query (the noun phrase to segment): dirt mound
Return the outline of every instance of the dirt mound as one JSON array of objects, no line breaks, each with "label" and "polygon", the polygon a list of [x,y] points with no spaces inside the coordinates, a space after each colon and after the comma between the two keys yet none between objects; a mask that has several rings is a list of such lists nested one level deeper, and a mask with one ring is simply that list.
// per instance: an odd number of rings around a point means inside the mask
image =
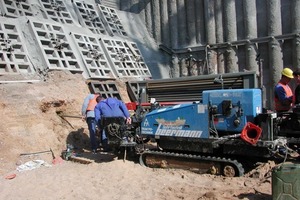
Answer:
[{"label": "dirt mound", "polygon": [[[80,116],[81,106],[84,98],[89,92],[88,88],[83,77],[79,74],[72,74],[67,71],[51,71],[45,79],[26,79],[26,77],[21,78],[16,76],[15,78],[2,76],[1,79],[3,84],[0,84],[0,90],[2,95],[0,97],[0,108],[2,114],[0,124],[1,129],[0,136],[2,138],[0,144],[1,166],[0,173],[13,169],[24,160],[20,161],[19,154],[29,152],[37,152],[52,149],[57,156],[66,145],[67,139],[71,135],[77,135],[75,138],[81,135],[81,139],[85,139],[85,144],[88,144],[88,136],[84,127],[87,125],[79,118],[71,118],[63,119],[60,115],[65,114],[72,116]],[[28,80],[35,80],[31,82]]]}]

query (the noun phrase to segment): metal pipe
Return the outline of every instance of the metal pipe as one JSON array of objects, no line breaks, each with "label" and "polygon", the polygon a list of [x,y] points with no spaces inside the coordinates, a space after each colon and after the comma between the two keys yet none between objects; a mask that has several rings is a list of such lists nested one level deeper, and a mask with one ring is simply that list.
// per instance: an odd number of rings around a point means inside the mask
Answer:
[{"label": "metal pipe", "polygon": [[[282,41],[289,40],[293,40],[300,32],[295,33],[285,34],[282,35],[268,36],[250,39],[246,39],[234,41],[230,42],[231,45],[236,46],[244,46],[248,43],[254,43],[258,44],[265,43],[269,43],[272,38],[274,38],[278,40],[284,40]],[[189,49],[189,48],[194,52],[205,51],[206,45],[200,45],[196,47],[187,47],[179,49],[173,48],[171,49],[175,52],[174,53],[180,54],[181,53],[187,53],[187,49]],[[220,43],[210,44],[210,49],[214,49],[227,48],[228,44],[228,42],[222,42],[224,43]],[[161,44],[161,46],[166,46],[163,44]]]}]

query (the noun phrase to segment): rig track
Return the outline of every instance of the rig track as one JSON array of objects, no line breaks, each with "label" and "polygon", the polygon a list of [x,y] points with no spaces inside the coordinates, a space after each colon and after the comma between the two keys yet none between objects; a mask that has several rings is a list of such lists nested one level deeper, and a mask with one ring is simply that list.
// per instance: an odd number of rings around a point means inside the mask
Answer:
[{"label": "rig track", "polygon": [[223,158],[217,157],[187,154],[169,152],[148,150],[143,152],[140,156],[139,161],[142,166],[154,168],[173,168],[189,170],[199,173],[209,173],[215,175],[223,175],[227,177],[244,176],[244,169],[241,163],[236,160],[232,160],[227,158]]}]

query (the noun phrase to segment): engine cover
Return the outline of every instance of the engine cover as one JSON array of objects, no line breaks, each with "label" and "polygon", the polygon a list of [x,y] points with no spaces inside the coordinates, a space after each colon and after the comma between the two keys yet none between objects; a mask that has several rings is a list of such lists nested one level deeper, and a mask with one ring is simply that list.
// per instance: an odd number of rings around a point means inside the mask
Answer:
[{"label": "engine cover", "polygon": [[241,132],[247,122],[253,122],[254,118],[261,112],[262,108],[262,98],[260,89],[228,89],[224,90],[215,90],[203,91],[203,104],[207,105],[211,108],[211,120],[212,122],[211,127],[216,129],[217,131],[236,132]]}]

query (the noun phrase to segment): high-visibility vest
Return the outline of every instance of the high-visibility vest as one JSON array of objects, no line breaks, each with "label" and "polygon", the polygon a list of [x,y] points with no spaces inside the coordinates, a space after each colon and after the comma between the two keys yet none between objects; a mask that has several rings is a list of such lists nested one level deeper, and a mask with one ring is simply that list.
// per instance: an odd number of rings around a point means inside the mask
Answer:
[{"label": "high-visibility vest", "polygon": [[89,102],[86,110],[89,111],[94,111],[94,109],[97,104],[96,98],[100,95],[94,95],[94,98],[89,100]]},{"label": "high-visibility vest", "polygon": [[[275,96],[275,110],[278,111],[288,111],[291,107],[292,104],[287,105],[283,105],[280,101],[276,95]],[[288,85],[285,85],[281,83],[277,83],[283,87],[287,97],[289,97],[293,96],[293,93],[291,89]]]}]

